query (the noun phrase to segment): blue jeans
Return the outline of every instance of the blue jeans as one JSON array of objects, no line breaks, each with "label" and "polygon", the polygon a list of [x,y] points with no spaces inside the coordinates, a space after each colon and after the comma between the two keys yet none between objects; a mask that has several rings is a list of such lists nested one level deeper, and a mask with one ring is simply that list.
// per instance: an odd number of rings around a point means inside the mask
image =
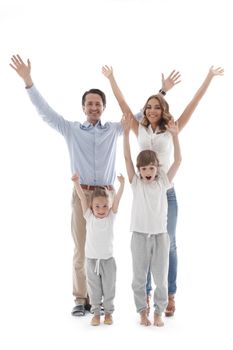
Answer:
[{"label": "blue jeans", "polygon": [[[178,212],[178,207],[174,188],[170,188],[167,192],[168,208],[168,212],[167,229],[170,239],[169,265],[168,280],[168,294],[175,294],[177,287],[176,283],[177,275],[177,259],[176,236],[176,228]],[[146,288],[147,295],[151,293],[152,288],[151,281],[151,274],[149,270],[147,277],[147,281]]]}]

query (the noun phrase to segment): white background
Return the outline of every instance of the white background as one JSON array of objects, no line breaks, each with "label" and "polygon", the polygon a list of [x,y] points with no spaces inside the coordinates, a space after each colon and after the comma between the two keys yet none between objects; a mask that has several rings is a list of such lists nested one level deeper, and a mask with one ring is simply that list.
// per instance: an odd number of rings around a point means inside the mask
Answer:
[{"label": "white background", "polygon": [[[164,349],[231,348],[232,292],[232,203],[232,165],[232,47],[232,30],[231,1],[139,0],[32,1],[2,0],[0,6],[0,109],[1,126],[0,149],[1,172],[0,191],[1,218],[0,225],[0,345],[1,349],[48,350],[91,348],[118,348],[129,346],[136,349],[160,347]],[[166,95],[172,114],[178,117],[204,79],[211,65],[224,67],[224,77],[215,77],[192,119],[180,136],[183,158],[182,166],[175,181],[179,205],[179,217],[177,236],[179,262],[178,277],[177,310],[174,318],[166,320],[164,329],[139,327],[131,289],[131,267],[129,222],[131,193],[127,182],[115,228],[115,255],[118,267],[116,306],[113,326],[90,327],[90,315],[84,318],[74,318],[69,314],[73,306],[72,287],[72,264],[73,244],[70,232],[70,203],[72,187],[69,159],[65,143],[61,136],[41,121],[27,97],[23,82],[9,66],[11,56],[18,53],[32,62],[32,76],[36,85],[53,108],[67,119],[84,121],[81,106],[81,95],[88,89],[96,86],[107,93],[107,107],[101,119],[116,121],[121,118],[121,112],[112,94],[108,81],[101,75],[101,65],[112,65],[118,82],[134,112],[139,111],[148,96],[160,88],[161,73],[168,75],[174,68],[182,72],[182,83]],[[118,140],[117,171],[126,175],[122,154],[122,139]],[[137,142],[132,134],[133,156],[137,155]]]}]

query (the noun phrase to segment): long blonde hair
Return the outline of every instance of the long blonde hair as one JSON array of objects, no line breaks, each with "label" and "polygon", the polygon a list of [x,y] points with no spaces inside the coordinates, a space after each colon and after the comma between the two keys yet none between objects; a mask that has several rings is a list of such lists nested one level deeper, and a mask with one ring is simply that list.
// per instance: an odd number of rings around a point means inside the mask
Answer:
[{"label": "long blonde hair", "polygon": [[146,111],[149,100],[153,99],[154,98],[158,100],[162,112],[161,114],[161,118],[159,121],[158,126],[160,131],[158,132],[165,132],[166,130],[166,126],[171,119],[173,118],[169,111],[169,105],[165,99],[159,94],[155,94],[157,95],[151,95],[147,100],[143,108],[143,118],[141,122],[141,124],[147,128],[151,124],[146,116]]}]

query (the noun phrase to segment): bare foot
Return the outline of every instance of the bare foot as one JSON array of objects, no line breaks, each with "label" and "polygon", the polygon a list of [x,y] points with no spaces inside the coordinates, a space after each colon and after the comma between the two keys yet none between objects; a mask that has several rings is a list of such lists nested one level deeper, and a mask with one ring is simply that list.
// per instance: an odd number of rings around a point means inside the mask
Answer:
[{"label": "bare foot", "polygon": [[108,325],[112,325],[113,321],[112,316],[111,314],[105,314],[104,324]]},{"label": "bare foot", "polygon": [[160,315],[159,315],[155,313],[154,316],[154,326],[161,327],[165,326],[164,325],[164,323]]},{"label": "bare foot", "polygon": [[151,323],[147,316],[147,310],[144,310],[140,312],[140,316],[141,320],[140,319],[140,324],[146,326],[150,326],[151,324]]},{"label": "bare foot", "polygon": [[91,321],[91,325],[94,326],[99,326],[100,324],[100,315],[94,315]]}]

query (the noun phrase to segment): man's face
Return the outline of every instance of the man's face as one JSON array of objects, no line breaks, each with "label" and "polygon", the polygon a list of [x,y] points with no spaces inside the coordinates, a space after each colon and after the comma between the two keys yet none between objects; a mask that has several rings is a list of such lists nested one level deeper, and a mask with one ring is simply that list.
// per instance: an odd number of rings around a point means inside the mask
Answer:
[{"label": "man's face", "polygon": [[85,102],[83,108],[83,110],[85,114],[87,117],[87,121],[93,124],[94,125],[99,121],[104,110],[104,108],[102,100],[100,95],[92,93],[86,95]]}]

